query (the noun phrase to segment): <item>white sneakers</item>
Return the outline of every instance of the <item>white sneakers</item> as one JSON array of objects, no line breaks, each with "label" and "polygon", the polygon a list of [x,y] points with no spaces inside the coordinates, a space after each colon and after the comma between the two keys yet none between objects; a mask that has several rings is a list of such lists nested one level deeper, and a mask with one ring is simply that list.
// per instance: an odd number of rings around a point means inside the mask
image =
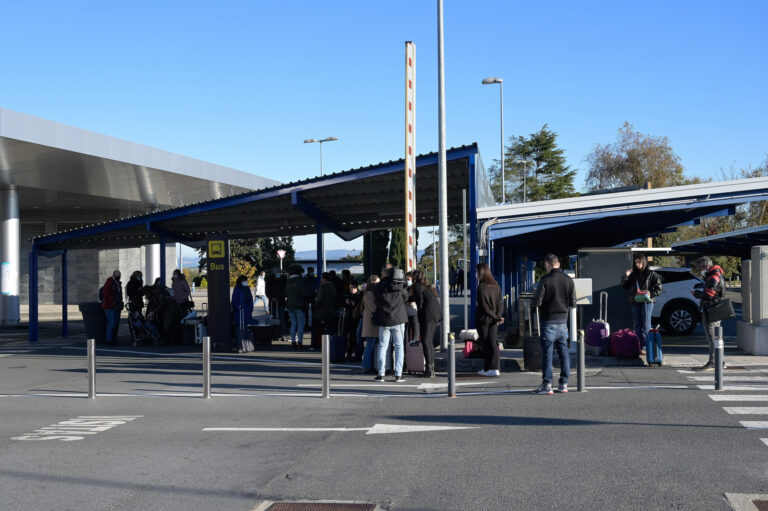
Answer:
[{"label": "white sneakers", "polygon": [[477,372],[478,375],[483,376],[492,377],[496,377],[500,376],[500,371],[498,370],[492,369],[487,371],[481,370]]}]

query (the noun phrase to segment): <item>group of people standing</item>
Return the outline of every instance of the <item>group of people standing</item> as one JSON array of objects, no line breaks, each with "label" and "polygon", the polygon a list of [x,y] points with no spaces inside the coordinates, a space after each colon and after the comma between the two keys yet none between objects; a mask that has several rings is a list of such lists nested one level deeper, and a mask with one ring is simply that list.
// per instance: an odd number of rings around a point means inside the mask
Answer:
[{"label": "group of people standing", "polygon": [[117,336],[122,310],[126,307],[130,314],[137,315],[151,323],[150,328],[154,327],[159,334],[163,334],[167,342],[177,342],[179,338],[178,328],[172,328],[163,316],[178,315],[182,316],[190,311],[194,305],[191,295],[191,290],[184,275],[180,270],[176,269],[172,275],[172,285],[170,289],[163,284],[160,278],[155,279],[153,285],[144,285],[142,272],[137,270],[133,272],[125,289],[125,295],[127,299],[127,307],[124,298],[123,289],[120,270],[115,270],[100,289],[99,297],[106,319],[106,343],[110,345],[117,345]]}]

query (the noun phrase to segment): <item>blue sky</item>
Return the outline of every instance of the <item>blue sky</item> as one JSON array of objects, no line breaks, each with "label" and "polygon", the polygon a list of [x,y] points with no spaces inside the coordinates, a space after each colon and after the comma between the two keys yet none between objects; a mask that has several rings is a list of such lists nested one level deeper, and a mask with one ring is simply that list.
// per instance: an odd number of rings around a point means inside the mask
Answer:
[{"label": "blue sky", "polygon": [[[318,145],[301,143],[306,138],[339,137],[340,141],[324,144],[325,171],[344,170],[401,157],[403,149],[403,78],[404,40],[414,40],[417,50],[417,152],[437,150],[436,0],[372,2],[156,1],[29,1],[0,3],[0,45],[4,50],[0,106],[285,181],[305,178],[319,174]],[[478,142],[487,166],[499,155],[499,87],[480,85],[486,75],[504,78],[505,135],[530,134],[546,124],[557,133],[569,165],[579,170],[576,187],[583,187],[587,155],[596,143],[610,143],[625,120],[642,133],[667,137],[689,174],[720,180],[722,170],[759,166],[768,155],[767,84],[768,3],[760,1],[572,2],[463,1],[445,0],[446,114],[448,147]],[[298,240],[297,249],[310,249],[313,240]],[[330,236],[328,248],[347,246]]]}]

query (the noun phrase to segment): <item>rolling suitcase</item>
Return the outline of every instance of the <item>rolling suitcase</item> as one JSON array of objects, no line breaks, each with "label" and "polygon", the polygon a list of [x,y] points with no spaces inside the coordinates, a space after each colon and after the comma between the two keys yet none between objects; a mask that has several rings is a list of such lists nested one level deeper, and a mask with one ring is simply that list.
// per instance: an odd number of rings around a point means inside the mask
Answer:
[{"label": "rolling suitcase", "polygon": [[534,307],[536,314],[536,334],[534,335],[533,328],[534,318],[529,306],[529,318],[528,322],[529,326],[529,335],[525,337],[523,344],[524,368],[527,371],[541,371],[542,367],[541,334],[538,309]]},{"label": "rolling suitcase", "polygon": [[587,352],[596,355],[607,355],[609,352],[610,326],[607,320],[607,312],[608,292],[602,291],[599,296],[599,318],[591,321],[587,326],[585,334],[586,338],[586,342],[585,347]]},{"label": "rolling suitcase", "polygon": [[253,337],[250,329],[246,327],[243,308],[239,310],[239,322],[237,336],[237,353],[245,353],[255,351]]},{"label": "rolling suitcase", "polygon": [[630,329],[624,329],[613,333],[610,338],[609,345],[610,354],[617,358],[637,358],[640,354],[640,340],[634,331]]},{"label": "rolling suitcase", "polygon": [[425,362],[423,354],[423,349],[420,341],[412,341],[405,344],[405,371],[412,374],[419,373],[423,373],[425,370]]},{"label": "rolling suitcase", "polygon": [[335,363],[340,363],[345,361],[345,357],[347,340],[345,335],[343,335],[343,328],[345,317],[345,309],[342,308],[342,311],[339,317],[339,326],[338,333],[330,336],[329,342],[330,356],[330,362]]},{"label": "rolling suitcase", "polygon": [[655,364],[661,367],[663,363],[662,342],[659,326],[650,330],[647,335],[646,346],[646,354],[647,364],[649,367]]}]

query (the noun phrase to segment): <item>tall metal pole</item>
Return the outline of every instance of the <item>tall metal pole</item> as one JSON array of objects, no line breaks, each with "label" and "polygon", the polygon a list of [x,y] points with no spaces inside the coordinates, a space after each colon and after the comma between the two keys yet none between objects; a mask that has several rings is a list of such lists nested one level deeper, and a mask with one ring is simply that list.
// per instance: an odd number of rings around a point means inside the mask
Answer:
[{"label": "tall metal pole", "polygon": [[447,173],[446,150],[445,115],[444,54],[443,13],[443,0],[438,0],[438,119],[439,130],[438,167],[439,181],[438,186],[439,208],[440,284],[440,291],[442,307],[441,338],[441,344],[448,348],[448,397],[455,397],[455,352],[453,344],[449,343],[450,323],[450,311],[448,277],[448,225],[447,202]]},{"label": "tall metal pole", "polygon": [[715,373],[714,390],[719,391],[723,390],[724,385],[723,372],[724,351],[723,330],[721,326],[714,328],[714,339],[715,347],[714,351],[715,367]]},{"label": "tall metal pole", "polygon": [[323,175],[323,162],[322,145],[322,141],[319,141],[320,153],[320,162],[321,178]]},{"label": "tall metal pole", "polygon": [[433,224],[432,229],[432,237],[433,259],[433,284],[436,285],[437,283],[437,260],[438,254],[436,250],[437,246],[435,242],[435,227]]},{"label": "tall metal pole", "polygon": [[500,131],[501,135],[501,167],[502,189],[502,203],[505,203],[505,169],[504,146],[504,138],[503,103],[503,82],[499,81],[500,89],[500,111],[501,127]]},{"label": "tall metal pole", "polygon": [[462,287],[463,291],[464,309],[464,330],[468,329],[468,305],[467,282],[467,248],[468,244],[467,235],[467,227],[466,229],[467,221],[466,215],[467,205],[467,190],[462,188],[462,220],[463,238],[462,236],[463,244],[463,261],[464,267]]},{"label": "tall metal pole", "polygon": [[527,202],[527,160],[523,160],[523,184],[524,192],[523,203]]}]

